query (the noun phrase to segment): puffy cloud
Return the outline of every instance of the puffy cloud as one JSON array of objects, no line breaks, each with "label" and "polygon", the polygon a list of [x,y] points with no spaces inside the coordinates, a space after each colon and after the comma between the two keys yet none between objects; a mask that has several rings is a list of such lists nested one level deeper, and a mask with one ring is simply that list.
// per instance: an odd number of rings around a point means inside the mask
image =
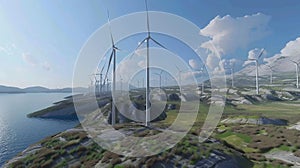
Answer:
[{"label": "puffy cloud", "polygon": [[206,59],[206,64],[210,69],[215,74],[222,72],[223,68],[219,66],[226,55],[235,53],[237,49],[242,49],[247,48],[249,44],[261,39],[269,34],[268,25],[271,17],[261,13],[256,14],[243,16],[234,18],[229,15],[222,17],[218,16],[211,20],[207,26],[200,30],[200,35],[206,36],[211,39],[201,44],[200,48],[201,47],[210,51]]},{"label": "puffy cloud", "polygon": [[[266,55],[266,51],[263,49],[256,48],[251,50],[248,52],[248,59],[258,59],[259,55],[261,54],[263,55],[261,56]],[[264,53],[261,53],[262,52]]]},{"label": "puffy cloud", "polygon": [[[201,47],[206,48],[212,51],[216,50],[222,55],[232,53],[237,49],[247,47],[251,43],[264,37],[269,33],[268,28],[268,24],[271,17],[258,12],[257,14],[234,18],[229,15],[222,17],[218,16],[211,20],[209,24],[205,28],[201,29],[200,34],[201,35],[210,37],[211,39],[210,41],[202,43]],[[215,48],[209,43],[211,42],[215,47]]]},{"label": "puffy cloud", "polygon": [[281,49],[280,53],[274,55],[274,56],[267,58],[264,59],[264,63],[265,61],[267,65],[274,67],[274,70],[278,72],[285,72],[294,71],[295,69],[292,62],[290,60],[296,61],[300,61],[300,47],[299,49],[300,43],[300,37],[299,37],[294,40],[288,42],[283,49]]},{"label": "puffy cloud", "polygon": [[189,61],[189,65],[195,70],[200,70],[201,68],[201,64],[200,66],[199,62],[194,59],[190,59]]},{"label": "puffy cloud", "polygon": [[[264,72],[268,72],[270,71],[268,67],[269,66],[273,67],[274,72],[288,72],[295,71],[295,67],[291,61],[290,60],[296,61],[300,61],[300,47],[299,49],[300,43],[300,37],[299,37],[294,40],[287,42],[287,43],[283,49],[281,49],[280,53],[278,53],[270,57],[266,58],[263,59],[263,61],[267,66],[261,66],[260,71],[261,74],[264,74]],[[255,66],[251,67],[244,68],[241,72],[247,72],[254,71]],[[259,52],[257,51],[259,50],[254,51],[250,50],[248,56],[250,58],[255,58],[255,53]],[[246,65],[251,62],[247,61],[243,64]]]},{"label": "puffy cloud", "polygon": [[212,69],[217,68],[215,67],[219,65],[220,58],[214,54],[212,53],[210,54],[209,54],[206,60],[206,64],[208,67],[208,68]]},{"label": "puffy cloud", "polygon": [[[261,57],[266,55],[266,51],[262,49],[256,48],[253,49],[248,52],[248,59],[257,59],[261,52],[263,52]],[[247,64],[253,63],[253,61],[247,60],[246,60],[243,65],[244,66],[249,65]]]},{"label": "puffy cloud", "polygon": [[272,57],[264,58],[263,61],[264,62],[268,64],[271,64],[275,62],[282,57],[280,54],[277,54]]},{"label": "puffy cloud", "polygon": [[288,42],[284,48],[280,51],[282,56],[285,56],[290,58],[294,60],[299,60],[300,58],[300,38],[299,36],[296,40],[290,41]]}]

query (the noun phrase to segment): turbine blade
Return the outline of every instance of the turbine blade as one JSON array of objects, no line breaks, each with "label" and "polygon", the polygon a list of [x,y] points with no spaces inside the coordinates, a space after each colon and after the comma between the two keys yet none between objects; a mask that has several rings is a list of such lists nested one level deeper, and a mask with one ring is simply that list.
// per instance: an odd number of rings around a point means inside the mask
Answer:
[{"label": "turbine blade", "polygon": [[149,36],[150,34],[150,26],[149,19],[148,6],[147,0],[145,0],[145,3],[147,15],[147,30]]},{"label": "turbine blade", "polygon": [[142,47],[143,43],[148,39],[146,38],[141,42],[140,43],[135,49],[130,57],[131,59],[135,53],[140,47],[141,45]]},{"label": "turbine blade", "polygon": [[257,59],[259,59],[262,55],[264,51],[264,48],[263,48],[260,53]]},{"label": "turbine blade", "polygon": [[102,68],[100,72],[101,75],[105,67],[106,63],[105,61],[103,68],[102,66]]},{"label": "turbine blade", "polygon": [[108,19],[109,29],[111,40],[112,46],[114,46],[114,42],[111,29],[110,19],[109,10],[107,10]]},{"label": "turbine blade", "polygon": [[114,51],[113,51],[110,56],[110,58],[108,64],[109,62],[105,76],[104,81],[107,79],[108,72],[111,64],[112,58],[114,54]]},{"label": "turbine blade", "polygon": [[296,64],[297,64],[297,62],[292,60],[289,60],[292,62]]},{"label": "turbine blade", "polygon": [[150,38],[151,40],[158,45],[163,48],[167,50],[167,48],[161,44],[151,37]]}]

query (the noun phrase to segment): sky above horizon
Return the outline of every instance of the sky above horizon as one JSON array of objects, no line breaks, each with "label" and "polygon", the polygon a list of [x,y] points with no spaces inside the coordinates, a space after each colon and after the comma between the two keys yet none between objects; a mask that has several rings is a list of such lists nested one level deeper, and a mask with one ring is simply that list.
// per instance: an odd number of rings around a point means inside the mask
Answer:
[{"label": "sky above horizon", "polygon": [[[108,0],[88,1],[72,0],[34,1],[0,0],[0,68],[0,85],[23,87],[34,86],[38,85],[53,88],[71,87],[72,83],[73,71],[77,57],[82,47],[89,38],[98,28],[107,23],[107,9],[112,19],[135,12],[140,12],[145,10],[144,0]],[[205,49],[209,52],[204,64],[214,73],[220,71],[218,58],[223,62],[234,61],[240,70],[247,59],[252,57],[263,48],[265,49],[264,57],[266,62],[271,62],[280,55],[290,55],[296,59],[300,58],[300,22],[298,18],[300,1],[292,0],[281,1],[253,0],[249,1],[229,0],[220,1],[216,0],[148,0],[149,10],[167,12],[183,17],[198,26],[200,30],[199,35],[207,37],[208,41],[198,46]],[[221,55],[215,56],[207,42],[212,43]],[[182,56],[193,68],[193,59],[187,56]],[[164,37],[157,37],[163,41]],[[137,39],[133,38],[135,44]],[[87,80],[86,85],[91,82]]]}]

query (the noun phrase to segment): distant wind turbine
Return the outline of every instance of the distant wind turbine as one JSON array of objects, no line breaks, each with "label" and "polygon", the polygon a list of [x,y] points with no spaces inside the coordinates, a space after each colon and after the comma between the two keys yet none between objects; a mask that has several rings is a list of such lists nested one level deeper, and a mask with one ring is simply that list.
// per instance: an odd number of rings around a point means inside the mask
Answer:
[{"label": "distant wind turbine", "polygon": [[231,73],[231,87],[234,88],[234,69],[235,63],[230,63],[228,68],[227,66],[225,69],[230,69]]},{"label": "distant wind turbine", "polygon": [[[201,95],[205,94],[204,93],[204,82],[206,81],[202,81],[201,88]],[[203,76],[204,76],[205,65],[203,65],[201,69],[200,70],[200,71],[202,75]],[[203,79],[204,79],[205,78],[203,78]]]},{"label": "distant wind turbine", "polygon": [[[288,60],[291,62],[295,64],[296,70],[296,84],[297,90],[299,87],[299,69],[300,61],[297,61],[299,62],[292,60]],[[276,60],[284,59],[290,56],[281,56],[281,57]]]},{"label": "distant wind turbine", "polygon": [[179,85],[180,95],[182,90],[181,89],[182,82],[181,84],[181,75],[183,71],[182,69],[179,69],[179,67],[175,65],[177,70],[178,70],[178,75]]},{"label": "distant wind turbine", "polygon": [[91,81],[89,88],[91,94],[93,92],[94,82],[92,77],[90,77],[90,83]]},{"label": "distant wind turbine", "polygon": [[[117,48],[114,42],[113,36],[112,34],[110,22],[109,11],[107,11],[108,15],[109,30],[110,34],[112,49],[112,51],[109,59],[108,66],[105,78],[105,79],[109,80],[107,78],[108,73],[112,60],[113,62],[112,79],[112,96],[114,92],[115,94],[116,86],[116,77],[115,73],[116,69],[116,54],[118,50],[119,52],[119,48]],[[116,114],[116,109],[115,104],[112,99],[112,123],[110,123],[114,126],[116,123],[116,119],[118,114]],[[108,80],[107,82],[108,85]]]},{"label": "distant wind turbine", "polygon": [[162,76],[163,70],[161,70],[160,73],[154,73],[154,74],[159,76],[159,84],[161,90],[162,88]]},{"label": "distant wind turbine", "polygon": [[296,67],[296,83],[297,81],[296,86],[298,90],[299,87],[299,66],[300,62],[295,62],[297,61],[289,60],[294,63]]},{"label": "distant wind turbine", "polygon": [[262,55],[264,51],[264,49],[262,49],[257,58],[251,59],[247,59],[250,61],[255,61],[256,67],[256,94],[259,94],[259,85],[258,76],[259,78],[258,70],[259,62],[258,61],[259,59]]},{"label": "distant wind turbine", "polygon": [[[147,37],[140,42],[137,47],[134,51],[135,51],[139,49],[142,44],[146,42],[147,48],[146,65],[146,114],[145,125],[146,127],[149,126],[150,122],[150,76],[149,59],[150,53],[149,48],[150,40],[152,41],[159,46],[165,49],[167,48],[165,47],[157,41],[151,37],[151,34],[149,20],[149,16],[147,0],[145,0],[145,3],[147,15]],[[134,54],[136,52],[132,53]]]},{"label": "distant wind turbine", "polygon": [[273,84],[273,70],[274,72],[273,66],[267,65],[266,65],[270,70],[270,84]]}]

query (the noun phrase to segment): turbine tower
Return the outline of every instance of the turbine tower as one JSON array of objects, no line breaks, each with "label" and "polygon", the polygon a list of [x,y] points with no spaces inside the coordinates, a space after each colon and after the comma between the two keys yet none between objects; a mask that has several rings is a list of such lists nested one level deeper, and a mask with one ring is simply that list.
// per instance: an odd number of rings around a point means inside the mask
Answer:
[{"label": "turbine tower", "polygon": [[[167,48],[165,47],[153,38],[152,38],[150,30],[149,16],[147,0],[145,0],[146,11],[147,17],[147,34],[146,38],[143,39],[134,51],[135,51],[139,49],[142,44],[146,42],[147,51],[146,60],[146,113],[145,126],[148,127],[150,123],[150,99],[150,75],[149,60],[150,52],[149,50],[150,40],[159,46],[165,49]],[[134,54],[136,52],[132,53]]]},{"label": "turbine tower", "polygon": [[[206,81],[202,81],[201,88],[201,95],[205,94],[204,93],[204,82]],[[205,66],[204,64],[200,70],[201,73],[204,77],[204,70]]]},{"label": "turbine tower", "polygon": [[160,73],[154,73],[154,74],[159,76],[159,84],[161,90],[162,88],[162,76],[163,70],[161,70]]},{"label": "turbine tower", "polygon": [[274,72],[273,67],[274,66],[266,65],[270,70],[270,83],[272,86],[273,82],[273,70]]},{"label": "turbine tower", "polygon": [[259,85],[258,76],[259,78],[258,70],[259,62],[258,61],[259,59],[262,55],[264,51],[264,49],[262,49],[257,58],[253,59],[247,59],[250,61],[255,61],[256,67],[256,94],[259,94]]},{"label": "turbine tower", "polygon": [[90,83],[91,81],[89,88],[89,92],[92,93],[93,92],[94,82],[92,77],[90,77]]},{"label": "turbine tower", "polygon": [[234,63],[230,63],[228,68],[226,67],[225,69],[229,69],[231,74],[231,87],[234,88],[234,68],[235,64]]},{"label": "turbine tower", "polygon": [[[295,64],[296,68],[296,86],[298,90],[299,87],[299,69],[300,61],[296,62],[298,61],[288,60],[291,62]],[[276,61],[282,59],[284,59],[290,56],[281,56],[281,57],[276,60]]]},{"label": "turbine tower", "polygon": [[[110,22],[109,11],[107,11],[108,15],[109,31],[110,32],[111,44],[112,52],[111,52],[108,64],[107,73],[106,71],[105,79],[107,80],[107,84],[108,86],[108,81],[107,77],[110,66],[112,61],[113,61],[112,78],[112,96],[114,92],[115,94],[116,86],[116,77],[115,73],[116,67],[116,54],[118,50],[119,52],[119,48],[117,48],[114,42],[113,36],[112,34]],[[111,102],[112,108],[111,106],[112,112],[112,125],[113,127],[116,123],[116,119],[118,115],[117,113],[116,115],[116,108],[112,98],[112,104]]]},{"label": "turbine tower", "polygon": [[183,71],[184,70],[178,69],[180,68],[176,65],[175,65],[178,71],[178,74],[179,86],[180,95],[182,90],[181,89],[181,75]]},{"label": "turbine tower", "polygon": [[294,63],[296,67],[296,83],[297,81],[296,86],[298,90],[299,87],[299,66],[300,62],[298,60],[298,62],[291,60],[290,61]]}]

